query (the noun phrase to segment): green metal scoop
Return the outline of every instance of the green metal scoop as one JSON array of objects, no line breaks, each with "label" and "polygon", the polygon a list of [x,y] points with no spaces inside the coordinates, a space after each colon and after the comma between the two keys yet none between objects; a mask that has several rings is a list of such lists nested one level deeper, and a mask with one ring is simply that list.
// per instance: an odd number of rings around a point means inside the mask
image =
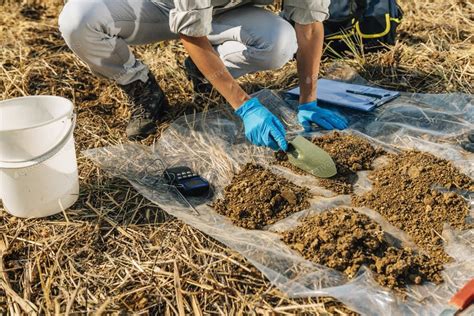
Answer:
[{"label": "green metal scoop", "polygon": [[337,174],[336,166],[333,160],[328,153],[302,136],[297,136],[294,140],[289,142],[288,159],[291,164],[315,176],[322,178],[329,178]]}]

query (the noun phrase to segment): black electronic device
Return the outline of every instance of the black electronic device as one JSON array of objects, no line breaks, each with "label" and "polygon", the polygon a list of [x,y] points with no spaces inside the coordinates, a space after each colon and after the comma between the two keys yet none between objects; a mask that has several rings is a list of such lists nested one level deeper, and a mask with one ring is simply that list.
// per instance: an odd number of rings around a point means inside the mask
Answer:
[{"label": "black electronic device", "polygon": [[176,187],[183,195],[188,196],[201,196],[206,194],[209,192],[210,186],[209,182],[204,179],[188,167],[183,166],[179,166],[166,169],[163,175],[169,185]]}]

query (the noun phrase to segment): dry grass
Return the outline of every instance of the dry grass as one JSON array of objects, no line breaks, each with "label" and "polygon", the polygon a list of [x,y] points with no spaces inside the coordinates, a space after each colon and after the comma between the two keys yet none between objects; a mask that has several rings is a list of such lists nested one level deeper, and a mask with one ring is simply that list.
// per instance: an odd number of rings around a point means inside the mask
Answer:
[{"label": "dry grass", "polygon": [[[25,220],[13,218],[0,209],[0,313],[34,310],[45,314],[52,313],[132,311],[140,313],[167,314],[225,314],[270,313],[274,312],[320,314],[349,312],[329,299],[287,299],[242,257],[192,228],[168,216],[133,190],[126,182],[110,178],[90,162],[79,156],[81,195],[78,203],[64,214],[45,219]],[[123,142],[128,110],[121,91],[108,81],[92,76],[83,63],[76,59],[64,44],[57,29],[56,20],[62,1],[58,0],[38,1],[1,1],[0,30],[0,95],[2,99],[33,94],[53,94],[67,97],[75,101],[79,124],[75,134],[78,151]],[[366,79],[378,84],[407,91],[428,92],[458,91],[472,93],[474,84],[473,53],[474,15],[472,2],[459,0],[437,1],[426,0],[414,1],[403,0],[402,5],[406,14],[401,30],[401,42],[385,52],[355,57],[342,61],[356,67]],[[185,57],[182,47],[172,42],[136,48],[136,52],[152,69],[167,93],[174,109],[168,120],[183,113],[217,106],[223,102],[219,97],[212,98],[204,108],[195,108],[191,102],[191,89],[179,65]],[[279,89],[296,84],[296,69],[293,61],[280,71],[259,73],[241,80],[249,92],[264,87]],[[143,143],[154,142],[152,136]]]},{"label": "dry grass", "polygon": [[474,94],[474,5],[472,1],[457,0],[439,1],[422,0],[424,1],[399,1],[405,13],[405,17],[399,30],[399,42],[388,51],[369,55],[358,56],[348,63],[357,68],[362,76],[375,84],[400,91],[431,93],[462,92]]}]

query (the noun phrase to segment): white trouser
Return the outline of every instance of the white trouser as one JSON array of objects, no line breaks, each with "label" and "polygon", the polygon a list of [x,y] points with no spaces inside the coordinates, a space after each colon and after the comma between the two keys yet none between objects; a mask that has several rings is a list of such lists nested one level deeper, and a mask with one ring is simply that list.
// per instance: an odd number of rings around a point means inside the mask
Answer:
[{"label": "white trouser", "polygon": [[[63,9],[59,18],[60,30],[68,46],[87,64],[94,73],[110,78],[123,85],[138,80],[146,81],[149,69],[134,57],[128,45],[138,45],[168,40],[177,39],[177,35],[170,31],[169,18],[170,4],[156,0],[152,4],[151,0],[69,0]],[[291,59],[297,49],[297,44],[295,30],[289,23],[274,13],[255,6],[243,6],[213,17],[213,32],[208,38],[228,69],[235,78],[256,71],[280,68]]]}]

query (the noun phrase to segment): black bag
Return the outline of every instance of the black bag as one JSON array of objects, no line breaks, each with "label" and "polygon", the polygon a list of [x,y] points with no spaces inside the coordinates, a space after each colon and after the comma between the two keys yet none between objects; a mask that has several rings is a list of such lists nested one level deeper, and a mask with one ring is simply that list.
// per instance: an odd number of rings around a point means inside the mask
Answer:
[{"label": "black bag", "polygon": [[330,15],[329,19],[324,22],[325,34],[325,42],[327,46],[326,53],[341,53],[345,51],[360,51],[361,47],[364,51],[372,51],[384,48],[384,44],[391,45],[395,44],[396,38],[396,30],[403,16],[403,12],[395,0],[332,0],[329,9]]}]

